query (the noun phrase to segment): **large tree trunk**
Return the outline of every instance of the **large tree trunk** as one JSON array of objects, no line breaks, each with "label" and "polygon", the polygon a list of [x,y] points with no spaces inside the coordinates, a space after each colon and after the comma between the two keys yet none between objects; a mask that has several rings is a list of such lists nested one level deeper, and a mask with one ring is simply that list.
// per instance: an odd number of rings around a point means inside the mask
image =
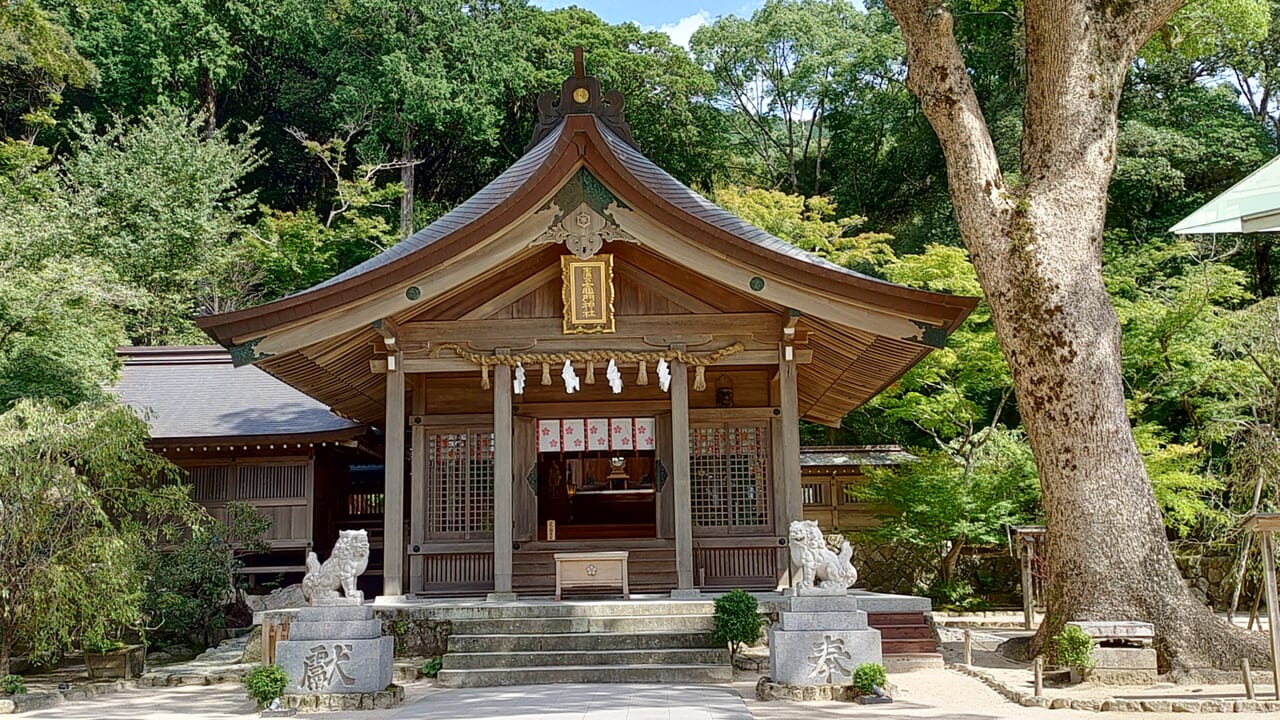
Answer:
[{"label": "large tree trunk", "polygon": [[1271,254],[1273,247],[1273,240],[1269,237],[1254,235],[1254,271],[1257,295],[1261,298],[1273,297],[1275,293],[1271,270]]},{"label": "large tree trunk", "polygon": [[201,111],[204,116],[204,138],[211,138],[215,136],[217,131],[217,89],[207,68],[202,67],[199,72],[198,82],[201,107]]},{"label": "large tree trunk", "polygon": [[401,240],[408,237],[414,233],[414,205],[415,183],[414,144],[414,133],[411,127],[405,130],[402,143],[402,153],[401,182],[404,187],[404,193],[401,199],[399,231]]},{"label": "large tree trunk", "polygon": [[1154,623],[1162,666],[1183,670],[1208,665],[1233,668],[1243,655],[1264,663],[1267,651],[1262,639],[1220,622],[1187,591],[1168,546],[1161,515],[1127,418],[1121,372],[1120,327],[1100,274],[1107,187],[1114,166],[1117,106],[1126,73],[1141,43],[1177,8],[1178,0],[1139,0],[1127,5],[1096,5],[1083,0],[1026,0],[1025,7],[1027,85],[1020,185],[1006,187],[988,131],[953,34],[951,15],[937,0],[887,0],[907,40],[908,82],[940,139],[947,160],[949,189],[959,224],[992,312],[1040,474],[1047,527],[1048,615],[1034,642],[1037,648],[1068,620],[1143,620]]}]

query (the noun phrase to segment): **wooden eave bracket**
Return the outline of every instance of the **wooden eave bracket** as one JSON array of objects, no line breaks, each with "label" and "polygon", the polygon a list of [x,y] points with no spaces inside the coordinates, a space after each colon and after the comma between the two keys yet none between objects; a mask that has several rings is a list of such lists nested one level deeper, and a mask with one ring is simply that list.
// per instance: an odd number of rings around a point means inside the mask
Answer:
[{"label": "wooden eave bracket", "polygon": [[391,318],[382,318],[371,323],[371,327],[381,335],[385,344],[389,350],[396,350],[397,346],[399,334],[399,327]]},{"label": "wooden eave bracket", "polygon": [[802,314],[798,309],[789,308],[782,327],[783,341],[788,345],[795,343],[796,327]]}]

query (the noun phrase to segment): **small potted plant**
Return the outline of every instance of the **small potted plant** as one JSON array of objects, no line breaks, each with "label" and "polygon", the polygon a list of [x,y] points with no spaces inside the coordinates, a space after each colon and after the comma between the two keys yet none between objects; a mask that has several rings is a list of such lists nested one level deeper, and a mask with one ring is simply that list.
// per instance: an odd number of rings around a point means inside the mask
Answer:
[{"label": "small potted plant", "polygon": [[884,691],[887,684],[887,675],[884,666],[879,663],[863,663],[856,667],[852,676],[852,684],[857,694],[856,701],[861,704],[869,704],[892,703],[892,698]]},{"label": "small potted plant", "polygon": [[243,683],[249,696],[257,702],[260,709],[268,709],[275,710],[274,714],[278,713],[291,715],[291,712],[280,713],[272,703],[281,697],[290,680],[284,670],[278,665],[272,665],[257,667],[243,678]]},{"label": "small potted plant", "polygon": [[1069,675],[1069,682],[1076,683],[1088,675],[1088,671],[1093,667],[1096,661],[1093,655],[1094,640],[1077,625],[1067,625],[1063,630],[1053,637],[1051,641],[1054,660],[1058,666],[1067,670]]},{"label": "small potted plant", "polygon": [[0,679],[0,688],[6,696],[25,694],[27,691],[23,676],[16,674],[10,674]]},{"label": "small potted plant", "polygon": [[744,590],[736,589],[714,600],[714,610],[712,638],[715,642],[728,644],[731,660],[736,658],[741,649],[759,639],[763,622],[760,615],[756,598]]},{"label": "small potted plant", "polygon": [[109,637],[102,628],[95,628],[86,634],[81,641],[87,672],[91,680],[108,679],[133,679],[141,676],[145,670],[145,646],[126,644],[117,638]]}]

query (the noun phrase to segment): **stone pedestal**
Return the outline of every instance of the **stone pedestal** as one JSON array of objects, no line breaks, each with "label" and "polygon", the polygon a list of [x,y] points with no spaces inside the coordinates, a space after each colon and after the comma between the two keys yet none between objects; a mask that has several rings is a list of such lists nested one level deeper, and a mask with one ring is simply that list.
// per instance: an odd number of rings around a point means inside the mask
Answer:
[{"label": "stone pedestal", "polygon": [[385,690],[393,681],[394,637],[381,635],[381,621],[374,619],[372,606],[353,605],[329,605],[301,608],[289,626],[289,638],[276,642],[275,655],[276,663],[284,669],[290,681],[285,690],[286,695],[350,694],[373,693]]},{"label": "stone pedestal", "polygon": [[882,663],[880,631],[868,627],[866,613],[858,609],[857,597],[842,595],[805,595],[789,598],[780,609],[779,622],[769,632],[771,679],[776,683],[798,686],[834,685],[851,683],[854,669],[862,663]]},{"label": "stone pedestal", "polygon": [[1072,621],[1067,626],[1076,626],[1097,643],[1091,652],[1094,663],[1087,676],[1090,681],[1100,684],[1117,685],[1146,685],[1158,682],[1157,653],[1152,646],[1154,639],[1154,625],[1139,621]]}]

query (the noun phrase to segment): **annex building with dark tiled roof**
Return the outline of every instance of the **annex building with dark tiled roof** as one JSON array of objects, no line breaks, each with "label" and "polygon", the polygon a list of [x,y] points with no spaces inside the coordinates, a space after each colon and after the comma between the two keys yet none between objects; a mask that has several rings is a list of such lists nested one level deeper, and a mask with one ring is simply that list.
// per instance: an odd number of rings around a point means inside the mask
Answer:
[{"label": "annex building with dark tiled roof", "polygon": [[[326,554],[339,530],[383,523],[380,443],[367,424],[341,417],[317,400],[254,367],[235,368],[227,349],[215,346],[117,348],[122,363],[121,378],[112,390],[116,397],[148,422],[152,449],[185,470],[193,498],[215,518],[225,520],[228,503],[241,502],[252,505],[272,521],[264,538],[269,550],[250,556],[241,572],[263,582],[300,579],[308,549]],[[374,479],[367,470],[371,465],[379,471]]]},{"label": "annex building with dark tiled roof", "polygon": [[554,584],[553,554],[568,551],[629,551],[631,589],[662,592],[733,587],[774,588],[787,582],[786,527],[804,516],[799,420],[832,425],[894,381],[954,332],[977,301],[907,288],[859,274],[810,255],[722,210],[650,162],[631,140],[622,99],[580,71],[539,100],[539,124],[525,155],[468,201],[382,254],[305,291],[258,307],[199,318],[200,325],[247,373],[264,372],[356,423],[375,425],[385,433],[385,512],[378,539],[385,551],[382,594],[547,593]]}]

